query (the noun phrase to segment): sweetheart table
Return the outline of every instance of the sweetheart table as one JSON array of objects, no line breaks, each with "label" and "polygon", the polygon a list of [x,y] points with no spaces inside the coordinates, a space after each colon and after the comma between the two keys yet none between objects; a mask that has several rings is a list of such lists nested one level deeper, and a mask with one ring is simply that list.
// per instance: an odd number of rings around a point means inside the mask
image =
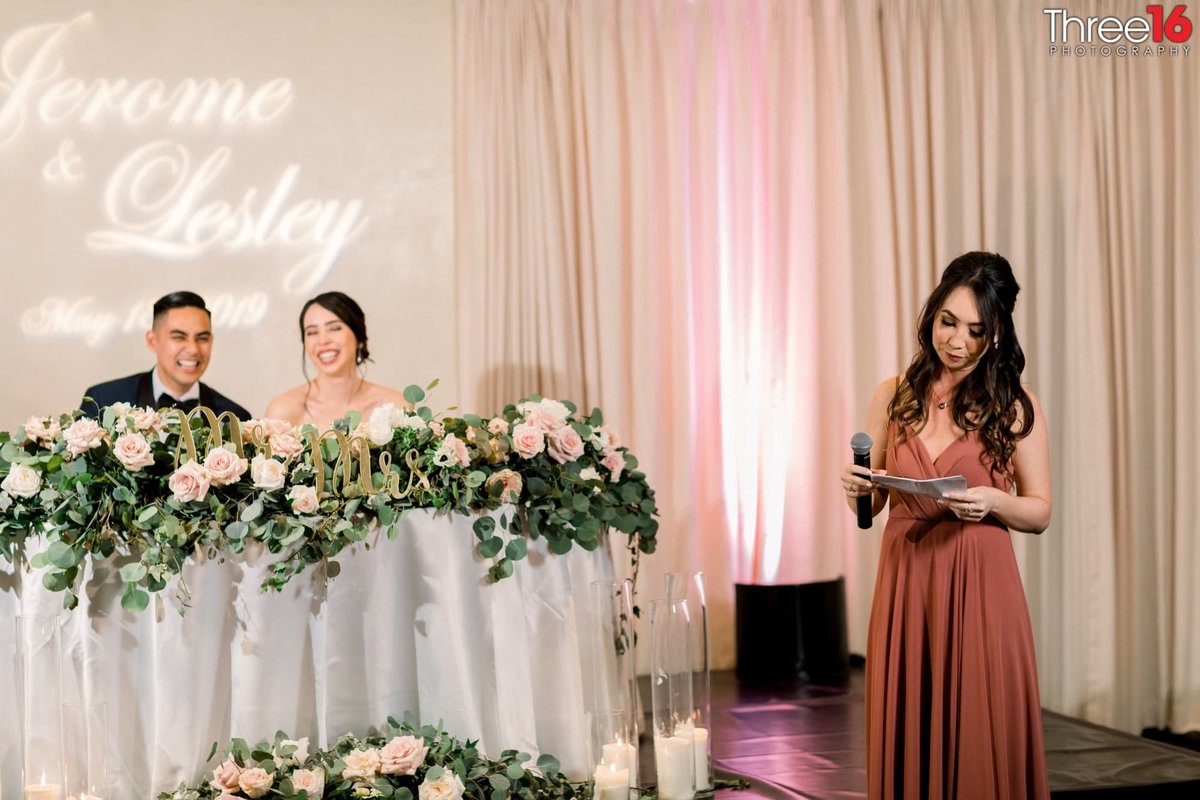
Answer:
[{"label": "sweetheart table", "polygon": [[235,735],[253,742],[284,730],[291,738],[310,737],[311,746],[327,746],[348,730],[360,735],[409,709],[423,722],[442,721],[446,730],[461,738],[477,739],[484,754],[497,755],[505,748],[554,753],[569,776],[582,778],[587,760],[585,710],[599,645],[587,625],[589,584],[614,577],[609,548],[548,556],[544,541],[530,542],[528,561],[518,564],[513,577],[492,585],[484,581],[487,566],[473,551],[472,518],[423,510],[405,514],[392,541],[377,531],[336,558],[342,571],[333,581],[311,568],[277,593],[263,593],[259,586],[275,556],[260,550],[188,563],[180,576],[191,598],[183,616],[176,609],[176,580],[140,614],[121,609],[119,562],[89,561],[76,610],[61,610],[61,595],[42,588],[40,572],[0,564],[0,643],[0,705],[0,795],[21,798],[21,752],[16,637],[18,614],[59,614],[61,644],[61,694],[66,703],[104,702],[108,726],[108,766],[113,798],[145,798],[208,774],[215,765],[204,762],[214,741],[223,746]]}]

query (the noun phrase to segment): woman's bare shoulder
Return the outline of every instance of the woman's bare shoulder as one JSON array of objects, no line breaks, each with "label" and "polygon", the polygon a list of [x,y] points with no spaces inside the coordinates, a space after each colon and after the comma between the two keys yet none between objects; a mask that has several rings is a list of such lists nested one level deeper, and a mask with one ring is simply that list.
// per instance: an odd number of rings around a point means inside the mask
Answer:
[{"label": "woman's bare shoulder", "polygon": [[278,395],[269,402],[264,416],[268,418],[285,419],[298,423],[305,415],[305,400],[307,384],[302,384]]}]

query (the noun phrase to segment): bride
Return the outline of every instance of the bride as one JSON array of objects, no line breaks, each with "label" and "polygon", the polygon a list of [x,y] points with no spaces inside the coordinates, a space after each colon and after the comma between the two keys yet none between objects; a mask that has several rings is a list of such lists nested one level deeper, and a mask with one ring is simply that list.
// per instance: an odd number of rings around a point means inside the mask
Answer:
[{"label": "bride", "polygon": [[369,359],[368,341],[364,314],[358,303],[344,293],[332,291],[320,294],[305,303],[300,313],[300,332],[305,355],[304,374],[308,378],[307,364],[311,363],[317,372],[316,376],[274,398],[268,405],[265,416],[271,419],[284,419],[295,425],[310,423],[322,431],[329,429],[334,421],[355,409],[365,420],[376,407],[390,402],[403,407],[409,406],[400,392],[366,381],[361,368]]}]

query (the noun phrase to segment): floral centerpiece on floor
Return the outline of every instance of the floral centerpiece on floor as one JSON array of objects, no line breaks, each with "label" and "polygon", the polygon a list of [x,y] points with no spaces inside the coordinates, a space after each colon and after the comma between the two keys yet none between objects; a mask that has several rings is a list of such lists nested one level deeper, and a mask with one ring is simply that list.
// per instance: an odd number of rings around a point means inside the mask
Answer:
[{"label": "floral centerpiece on floor", "polygon": [[[158,800],[204,800],[267,797],[334,800],[346,798],[382,798],[432,800],[497,800],[510,797],[532,800],[583,797],[583,787],[571,784],[561,772],[557,759],[544,754],[531,766],[531,755],[507,749],[495,761],[479,754],[475,742],[458,740],[436,726],[419,727],[409,714],[401,724],[389,717],[387,731],[360,739],[350,734],[340,737],[330,750],[308,753],[308,739],[290,740],[280,731],[272,742],[263,741],[251,747],[243,739],[234,739],[222,753],[223,759],[205,782],[158,794]],[[215,743],[209,761],[217,751]]]},{"label": "floral centerpiece on floor", "polygon": [[[337,554],[378,526],[394,538],[399,517],[414,507],[475,515],[476,549],[493,581],[508,578],[527,552],[528,539],[544,538],[552,554],[599,546],[603,529],[624,532],[636,568],[639,554],[655,552],[657,526],[654,494],[634,457],[605,424],[599,408],[583,416],[572,403],[532,396],[492,417],[437,414],[423,404],[427,391],[412,385],[404,393],[412,408],[385,405],[363,420],[353,413],[326,432],[273,420],[239,421],[198,408],[189,414],[120,405],[104,408],[99,421],[73,414],[31,418],[13,434],[0,432],[0,554],[10,561],[22,557],[29,537],[45,537],[49,546],[29,558],[48,589],[63,592],[66,607],[76,606],[80,571],[88,558],[117,558],[124,583],[123,607],[140,611],[196,554],[240,553],[253,541],[278,555],[263,584],[277,590],[310,565],[321,565],[329,578],[338,574]],[[187,605],[188,589],[181,579],[176,590],[181,610]]]}]

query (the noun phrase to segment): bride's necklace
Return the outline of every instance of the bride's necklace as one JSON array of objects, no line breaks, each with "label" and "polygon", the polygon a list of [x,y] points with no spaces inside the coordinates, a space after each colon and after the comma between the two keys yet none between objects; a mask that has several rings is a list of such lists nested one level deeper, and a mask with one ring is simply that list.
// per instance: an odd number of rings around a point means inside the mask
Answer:
[{"label": "bride's necklace", "polygon": [[937,392],[931,389],[931,392],[934,396],[934,400],[938,409],[941,410],[946,410],[948,403],[946,397],[944,394],[939,395]]}]

